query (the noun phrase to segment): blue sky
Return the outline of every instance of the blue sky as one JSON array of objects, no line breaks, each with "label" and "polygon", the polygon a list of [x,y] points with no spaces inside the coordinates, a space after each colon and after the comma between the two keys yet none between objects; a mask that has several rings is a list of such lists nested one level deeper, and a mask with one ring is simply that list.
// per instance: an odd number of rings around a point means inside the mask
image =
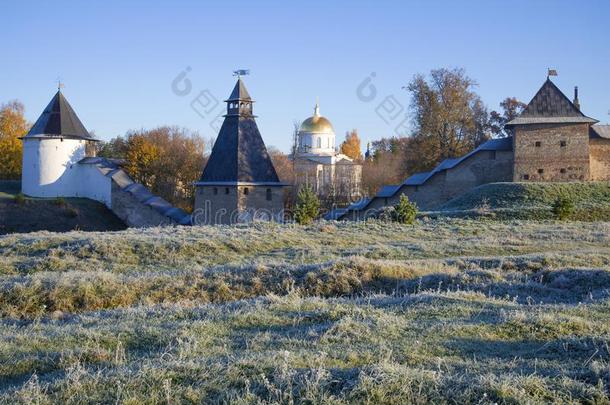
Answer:
[{"label": "blue sky", "polygon": [[[64,93],[86,126],[104,140],[124,133],[128,130],[174,124],[196,130],[206,137],[216,136],[213,120],[220,107],[213,101],[226,99],[234,84],[233,69],[243,68],[252,70],[245,83],[256,102],[255,111],[265,143],[289,150],[293,122],[310,116],[317,96],[320,100],[321,112],[331,120],[340,138],[348,129],[357,128],[365,141],[393,135],[408,103],[408,94],[401,88],[417,73],[425,73],[437,67],[461,67],[479,83],[477,91],[492,110],[508,95],[528,101],[544,81],[547,67],[559,70],[555,83],[571,97],[574,84],[579,86],[583,112],[603,122],[610,121],[610,1],[326,1],[286,2],[234,0],[230,2],[178,1],[104,1],[35,1],[3,2],[0,6],[0,35],[4,39],[0,56],[0,103],[17,98],[25,104],[27,118],[33,122],[54,94],[58,76],[65,84]],[[172,91],[172,81],[187,68],[191,89],[185,96]],[[357,95],[359,87],[370,76],[377,95],[368,101]],[[177,90],[183,90],[186,82],[180,81]]]}]

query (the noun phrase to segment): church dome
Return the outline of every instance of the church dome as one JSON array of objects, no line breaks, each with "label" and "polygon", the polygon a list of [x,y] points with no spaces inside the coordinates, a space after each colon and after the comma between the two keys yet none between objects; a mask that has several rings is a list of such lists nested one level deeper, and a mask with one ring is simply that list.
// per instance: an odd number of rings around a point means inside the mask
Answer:
[{"label": "church dome", "polygon": [[319,114],[319,107],[317,103],[314,110],[314,115],[310,117],[303,121],[300,127],[299,132],[324,133],[334,133],[333,127],[331,123],[328,119],[324,117]]}]

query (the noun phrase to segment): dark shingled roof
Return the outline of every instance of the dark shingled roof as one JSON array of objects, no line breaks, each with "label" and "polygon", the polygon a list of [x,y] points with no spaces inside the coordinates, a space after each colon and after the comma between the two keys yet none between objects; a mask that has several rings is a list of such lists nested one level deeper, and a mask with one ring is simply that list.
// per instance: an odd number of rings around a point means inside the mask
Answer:
[{"label": "dark shingled roof", "polygon": [[240,76],[231,94],[227,100],[225,101],[247,100],[251,100],[251,98]]},{"label": "dark shingled roof", "polygon": [[96,140],[86,129],[62,93],[58,91],[25,137],[27,138],[34,137],[59,137],[89,140]]},{"label": "dark shingled roof", "polygon": [[584,115],[564,93],[548,78],[522,113],[516,118],[507,123],[506,126],[530,124],[559,123],[596,123],[597,121]]},{"label": "dark shingled roof", "polygon": [[[249,110],[241,110],[237,113],[226,115],[213,149],[199,183],[274,183],[281,184],[257,126],[254,117]],[[250,97],[240,77],[228,101],[238,98],[243,99]]]}]

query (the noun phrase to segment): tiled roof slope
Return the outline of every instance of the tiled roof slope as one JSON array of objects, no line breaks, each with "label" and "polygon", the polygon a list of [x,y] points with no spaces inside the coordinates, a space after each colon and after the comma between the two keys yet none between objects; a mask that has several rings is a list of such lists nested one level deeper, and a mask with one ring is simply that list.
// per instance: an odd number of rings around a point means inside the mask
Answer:
[{"label": "tiled roof slope", "polygon": [[548,78],[520,115],[506,124],[508,126],[530,124],[557,123],[596,123],[597,121],[584,115],[564,93]]},{"label": "tiled roof slope", "polygon": [[[198,183],[262,183],[266,184],[275,183],[281,184],[254,118],[250,113],[241,113],[226,115],[206,166]],[[240,99],[251,99],[241,79],[239,79],[228,101]]]},{"label": "tiled roof slope", "polygon": [[30,130],[24,138],[59,137],[89,140],[96,140],[86,129],[67,100],[59,90],[54,96]]}]

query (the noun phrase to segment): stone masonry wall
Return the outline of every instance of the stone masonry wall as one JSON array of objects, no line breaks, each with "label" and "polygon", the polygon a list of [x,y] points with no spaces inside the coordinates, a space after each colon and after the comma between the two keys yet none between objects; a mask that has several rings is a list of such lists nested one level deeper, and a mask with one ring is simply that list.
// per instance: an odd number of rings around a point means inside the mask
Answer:
[{"label": "stone masonry wall", "polygon": [[193,223],[197,225],[204,225],[227,224],[231,224],[231,215],[237,211],[237,190],[235,186],[197,186],[196,190],[194,211],[193,214]]},{"label": "stone masonry wall", "polygon": [[480,151],[461,162],[457,167],[447,170],[444,187],[443,186],[441,203],[446,202],[480,185],[497,182],[508,182],[512,181],[513,175],[513,155],[512,151]]},{"label": "stone masonry wall", "polygon": [[281,221],[284,207],[284,187],[280,186],[238,186],[238,204],[239,210],[242,214],[242,220],[247,222],[253,219],[266,220],[274,220]]},{"label": "stone masonry wall", "polygon": [[[219,186],[198,186],[196,191],[195,208],[193,219],[194,223],[199,225],[232,224],[243,222],[249,222],[254,219],[263,220],[281,220],[284,204],[284,188],[280,186]],[[267,190],[270,190],[269,199]]]},{"label": "stone masonry wall", "polygon": [[590,179],[589,147],[589,124],[541,124],[537,125],[517,126],[514,132],[514,149],[515,157],[513,181],[586,181]]},{"label": "stone masonry wall", "polygon": [[111,208],[114,213],[130,227],[146,227],[163,226],[175,224],[171,219],[161,214],[151,207],[142,203],[133,195],[128,192],[123,190],[114,182],[112,182],[111,203]]},{"label": "stone masonry wall", "polygon": [[412,201],[416,203],[419,209],[424,210],[428,210],[433,208],[442,202],[443,190],[446,183],[447,171],[442,171],[429,178],[423,185],[415,186],[403,186],[390,200],[390,204],[394,205],[398,204],[401,194],[405,194]]},{"label": "stone masonry wall", "polygon": [[386,206],[392,206],[397,204],[401,195],[405,195],[417,204],[419,209],[426,210],[433,209],[455,197],[480,185],[495,182],[506,182],[512,180],[513,160],[513,151],[480,151],[462,162],[455,167],[436,174],[425,183],[419,186],[407,185],[402,186],[393,197],[375,197],[364,210],[347,214],[347,219],[362,220]]},{"label": "stone masonry wall", "polygon": [[590,139],[590,172],[591,180],[596,181],[603,181],[610,180],[610,139]]}]

